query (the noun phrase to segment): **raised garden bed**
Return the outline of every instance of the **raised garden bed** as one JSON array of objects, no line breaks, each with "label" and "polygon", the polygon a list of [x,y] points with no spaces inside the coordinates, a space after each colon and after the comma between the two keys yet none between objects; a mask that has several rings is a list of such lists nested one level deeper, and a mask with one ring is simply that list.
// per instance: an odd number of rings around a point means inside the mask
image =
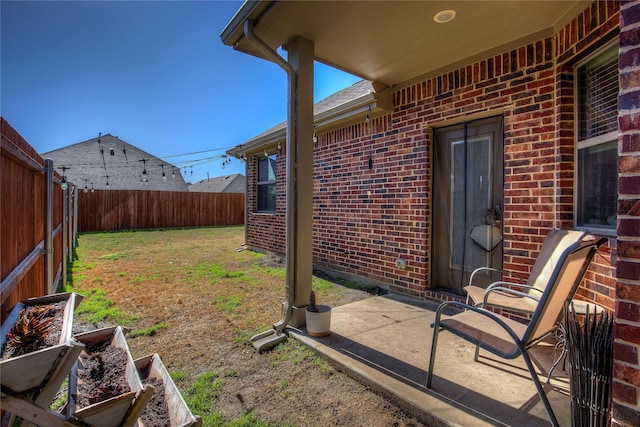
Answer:
[{"label": "raised garden bed", "polygon": [[85,350],[79,357],[77,366],[71,371],[69,386],[69,402],[67,408],[67,416],[76,418],[94,427],[134,426],[154,391],[153,387],[143,386],[128,347],[122,327],[117,326],[92,331],[74,336],[77,340],[85,345]]},{"label": "raised garden bed", "polygon": [[82,349],[82,345],[72,340],[73,313],[75,309],[82,299],[80,295],[73,293],[63,293],[28,299],[15,305],[2,325],[1,334],[2,359],[0,363],[0,382],[3,388],[18,394],[32,389],[41,395],[44,390],[53,397]]},{"label": "raised garden bed", "polygon": [[144,427],[188,427],[192,426],[196,427],[200,427],[202,423],[201,419],[193,415],[181,395],[179,391],[157,353],[135,360],[135,364],[143,384],[153,386],[155,391],[154,395],[141,415],[139,422],[139,426]]}]

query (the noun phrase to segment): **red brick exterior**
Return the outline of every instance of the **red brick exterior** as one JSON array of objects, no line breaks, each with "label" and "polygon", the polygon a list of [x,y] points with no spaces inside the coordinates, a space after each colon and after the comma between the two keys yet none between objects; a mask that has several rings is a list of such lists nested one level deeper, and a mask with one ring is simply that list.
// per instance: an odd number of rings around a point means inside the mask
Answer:
[{"label": "red brick exterior", "polygon": [[[616,312],[615,421],[618,425],[639,424],[640,374],[638,350],[640,346],[640,165],[640,115],[638,101],[640,2],[597,1],[552,36],[401,88],[393,92],[393,111],[366,121],[363,116],[348,126],[319,133],[314,148],[314,263],[388,287],[392,291],[434,300],[457,298],[431,289],[430,283],[432,179],[432,129],[440,125],[501,114],[504,122],[504,269],[528,275],[546,234],[553,228],[572,228],[574,224],[575,123],[574,64],[601,45],[619,38],[621,84],[619,129],[619,212],[618,239],[613,238],[598,252],[577,295]],[[278,189],[277,212],[273,215],[255,214],[255,162],[248,163],[248,245],[284,255],[284,152],[278,158]],[[406,270],[395,267],[398,257],[408,261]]]},{"label": "red brick exterior", "polygon": [[614,385],[613,426],[636,426],[640,424],[640,220],[640,129],[640,1],[621,2],[620,18],[619,55],[620,85],[618,125],[619,129],[618,148],[619,153],[618,168],[619,178],[618,227],[616,275],[617,279],[616,285],[614,367]]}]

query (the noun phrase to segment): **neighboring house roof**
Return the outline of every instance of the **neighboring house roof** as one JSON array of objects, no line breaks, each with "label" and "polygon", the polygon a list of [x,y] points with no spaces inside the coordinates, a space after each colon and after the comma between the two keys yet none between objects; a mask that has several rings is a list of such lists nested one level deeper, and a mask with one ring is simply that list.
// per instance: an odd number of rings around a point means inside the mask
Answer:
[{"label": "neighboring house roof", "polygon": [[[42,158],[49,158],[53,160],[55,169],[62,175],[66,175],[67,181],[73,183],[80,189],[87,187],[91,189],[135,190],[188,191],[188,187],[183,178],[179,169],[157,157],[134,146],[110,134],[107,134],[42,154]],[[146,183],[142,182],[144,170],[148,179]]]},{"label": "neighboring house roof", "polygon": [[[376,94],[372,83],[366,80],[361,80],[348,87],[333,94],[314,104],[314,127],[319,130],[324,127],[349,120],[358,115],[365,115],[384,109],[383,104],[387,101],[378,99],[378,94]],[[226,152],[231,155],[241,157],[245,152],[255,150],[267,145],[274,144],[285,139],[287,122],[284,121],[240,145]]]},{"label": "neighboring house roof", "polygon": [[211,178],[207,178],[189,186],[189,191],[194,192],[204,192],[227,193],[245,193],[246,177],[240,173]]}]

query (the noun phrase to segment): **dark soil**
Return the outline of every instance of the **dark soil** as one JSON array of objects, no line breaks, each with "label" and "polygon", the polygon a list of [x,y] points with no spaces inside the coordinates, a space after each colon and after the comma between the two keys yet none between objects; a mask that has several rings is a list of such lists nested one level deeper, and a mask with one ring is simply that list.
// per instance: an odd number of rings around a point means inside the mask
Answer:
[{"label": "dark soil", "polygon": [[140,418],[145,427],[170,427],[170,422],[168,408],[165,398],[164,387],[163,381],[155,378],[148,378],[142,381],[144,386],[152,386],[154,389],[154,394],[147,404]]},{"label": "dark soil", "polygon": [[79,367],[77,372],[78,380],[76,402],[77,408],[82,408],[131,391],[126,378],[125,369],[127,361],[127,355],[125,350],[111,345],[108,342],[97,346],[86,346],[86,352],[81,353]]}]

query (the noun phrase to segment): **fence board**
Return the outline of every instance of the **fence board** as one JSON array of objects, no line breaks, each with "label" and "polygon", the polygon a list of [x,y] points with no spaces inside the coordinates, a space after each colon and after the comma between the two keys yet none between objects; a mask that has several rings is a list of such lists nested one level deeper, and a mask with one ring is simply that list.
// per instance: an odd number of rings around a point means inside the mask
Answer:
[{"label": "fence board", "polygon": [[78,198],[78,232],[106,231],[136,229],[176,228],[189,227],[237,225],[244,223],[244,193],[234,193],[176,192],[133,190],[97,190],[88,193],[80,192]]},{"label": "fence board", "polygon": [[[1,297],[0,318],[4,319],[9,309],[18,302],[27,298],[44,295],[48,293],[45,275],[45,258],[40,249],[45,236],[46,210],[46,183],[43,169],[45,161],[25,139],[2,118],[0,118],[0,212],[2,219],[0,226],[0,261]],[[52,246],[53,250],[54,277],[61,277],[64,254],[63,242],[61,230],[63,218],[62,210],[64,194],[58,183],[54,184],[52,225],[58,232],[53,238]]]}]

